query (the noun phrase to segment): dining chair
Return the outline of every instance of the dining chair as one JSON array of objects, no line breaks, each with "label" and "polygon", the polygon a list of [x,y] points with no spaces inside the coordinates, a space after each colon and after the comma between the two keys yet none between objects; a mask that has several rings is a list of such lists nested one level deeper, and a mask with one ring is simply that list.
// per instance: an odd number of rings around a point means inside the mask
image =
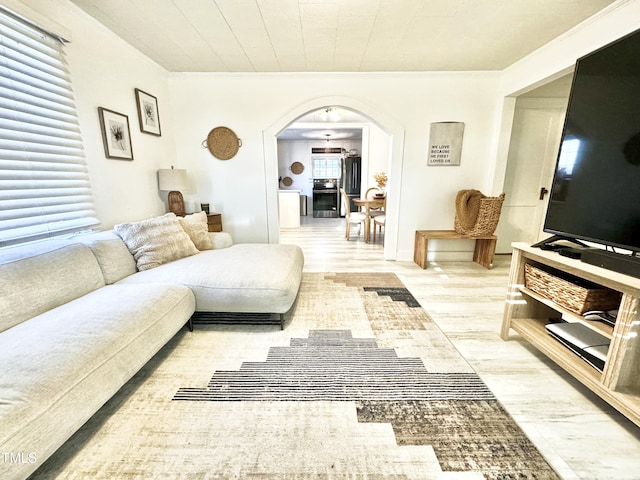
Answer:
[{"label": "dining chair", "polygon": [[381,234],[382,232],[382,228],[385,227],[386,217],[385,213],[381,215],[378,215],[372,218],[373,222],[373,241],[375,244],[376,240],[376,230],[378,230]]},{"label": "dining chair", "polygon": [[373,224],[373,242],[376,243],[376,229],[382,234],[382,228],[385,227],[386,219],[386,197],[385,197],[381,211],[381,214],[376,215],[372,216]]},{"label": "dining chair", "polygon": [[[369,200],[374,198],[375,194],[383,192],[377,187],[372,187],[367,189],[365,193],[365,198]],[[372,219],[377,216],[384,215],[384,207],[370,207],[370,216]]]},{"label": "dining chair", "polygon": [[377,187],[372,187],[368,189],[367,189],[365,194],[365,198],[368,199],[372,199],[376,193],[380,193],[380,189]]},{"label": "dining chair", "polygon": [[344,205],[345,217],[346,228],[345,229],[345,237],[350,241],[350,230],[351,224],[359,224],[359,231],[358,236],[362,227],[361,227],[365,222],[366,218],[366,214],[363,212],[351,212],[349,198],[346,193],[344,189],[341,188],[340,191]]}]

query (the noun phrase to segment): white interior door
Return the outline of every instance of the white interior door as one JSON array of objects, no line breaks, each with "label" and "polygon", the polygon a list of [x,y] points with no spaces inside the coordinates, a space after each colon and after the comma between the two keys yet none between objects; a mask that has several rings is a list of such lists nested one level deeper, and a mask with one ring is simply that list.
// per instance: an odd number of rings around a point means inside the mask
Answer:
[{"label": "white interior door", "polygon": [[533,243],[547,236],[542,229],[559,146],[566,107],[566,99],[523,98],[518,100],[515,111],[504,186],[506,196],[497,233],[498,238],[497,253],[511,253],[511,243],[517,241]]},{"label": "white interior door", "polygon": [[531,242],[537,242],[551,235],[543,231],[545,217],[549,201],[551,188],[557,160],[557,156],[559,151],[566,109],[562,108],[553,112],[549,120],[548,139],[547,145],[550,149],[545,152],[544,159],[540,175],[540,188],[538,194],[539,200],[536,211],[536,235]]}]

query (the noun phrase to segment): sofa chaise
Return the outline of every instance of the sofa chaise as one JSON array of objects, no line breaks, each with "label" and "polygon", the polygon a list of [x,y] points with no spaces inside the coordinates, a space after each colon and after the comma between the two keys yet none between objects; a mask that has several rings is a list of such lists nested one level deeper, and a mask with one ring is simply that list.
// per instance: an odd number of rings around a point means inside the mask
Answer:
[{"label": "sofa chaise", "polygon": [[0,478],[27,478],[99,409],[198,312],[242,312],[279,314],[281,319],[294,303],[302,276],[303,256],[300,248],[292,245],[260,244],[233,244],[226,233],[206,233],[206,215],[195,215],[179,218],[170,214],[145,221],[115,226],[113,231],[78,236],[62,242],[45,242],[31,248],[0,250],[0,456]]}]

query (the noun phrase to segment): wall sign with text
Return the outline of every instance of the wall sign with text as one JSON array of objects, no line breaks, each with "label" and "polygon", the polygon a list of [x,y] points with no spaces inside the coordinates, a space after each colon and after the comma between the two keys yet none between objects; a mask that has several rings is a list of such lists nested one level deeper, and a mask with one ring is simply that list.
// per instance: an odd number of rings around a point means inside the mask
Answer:
[{"label": "wall sign with text", "polygon": [[431,166],[444,165],[460,165],[461,152],[464,132],[464,122],[437,122],[430,125],[430,132],[429,147],[427,165]]}]

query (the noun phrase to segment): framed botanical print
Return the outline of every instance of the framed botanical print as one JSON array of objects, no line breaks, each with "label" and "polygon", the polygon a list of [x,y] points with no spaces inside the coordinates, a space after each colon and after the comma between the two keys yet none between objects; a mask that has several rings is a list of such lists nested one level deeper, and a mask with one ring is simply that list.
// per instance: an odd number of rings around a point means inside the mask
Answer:
[{"label": "framed botanical print", "polygon": [[157,98],[141,90],[136,88],[135,91],[139,122],[141,132],[159,136],[161,135],[160,122]]},{"label": "framed botanical print", "polygon": [[126,160],[133,160],[133,155],[128,116],[102,107],[98,107],[99,116],[106,158]]}]

